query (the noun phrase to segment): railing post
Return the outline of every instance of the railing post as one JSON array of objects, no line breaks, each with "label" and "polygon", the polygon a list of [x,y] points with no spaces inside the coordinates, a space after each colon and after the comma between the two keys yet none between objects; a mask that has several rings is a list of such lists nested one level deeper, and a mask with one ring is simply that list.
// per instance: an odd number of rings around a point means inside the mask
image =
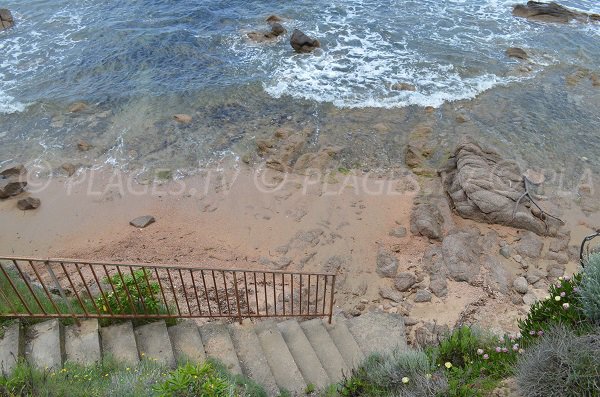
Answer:
[{"label": "railing post", "polygon": [[330,300],[329,315],[329,319],[328,321],[330,325],[332,322],[333,311],[334,299],[335,283],[336,279],[336,275],[334,274],[332,279],[331,292]]},{"label": "railing post", "polygon": [[[74,320],[77,326],[80,327],[81,323],[79,319],[75,314],[71,304],[69,300],[68,300],[64,291],[50,265],[48,260],[44,262],[45,266],[53,281],[55,283],[60,295],[65,302],[68,309],[71,313]],[[90,295],[90,299],[94,299]],[[39,280],[42,282],[43,284],[43,280]]]},{"label": "railing post", "polygon": [[240,326],[242,323],[242,317],[241,313],[240,300],[239,292],[237,282],[236,272],[234,270],[233,272],[233,276],[235,289],[236,299],[237,308],[239,319]]}]

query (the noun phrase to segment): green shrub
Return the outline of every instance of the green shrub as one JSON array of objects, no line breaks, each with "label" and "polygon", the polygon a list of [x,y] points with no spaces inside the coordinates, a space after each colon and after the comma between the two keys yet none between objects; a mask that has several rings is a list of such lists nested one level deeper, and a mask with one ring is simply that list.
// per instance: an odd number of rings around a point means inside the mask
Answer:
[{"label": "green shrub", "polygon": [[480,396],[495,388],[502,379],[512,374],[512,369],[520,349],[518,341],[507,336],[500,338],[489,335],[467,326],[463,326],[456,329],[436,346],[428,349],[428,353],[434,362],[441,368],[445,368],[445,374],[448,380],[448,389],[447,396]]},{"label": "green shrub", "polygon": [[596,329],[594,333],[583,335],[576,334],[573,330],[563,326],[555,326],[539,339],[537,344],[526,350],[517,362],[516,377],[519,390],[523,397],[584,396],[589,397],[600,396],[600,329]]},{"label": "green shrub", "polygon": [[600,254],[595,253],[591,255],[587,263],[582,272],[582,276],[579,293],[583,312],[588,319],[596,324],[600,324]]},{"label": "green shrub", "polygon": [[580,334],[587,332],[590,328],[589,322],[584,314],[581,301],[578,295],[580,291],[581,274],[577,274],[572,277],[559,278],[559,282],[550,286],[549,291],[549,296],[545,299],[534,303],[531,307],[526,319],[518,321],[519,328],[522,336],[521,342],[523,346],[528,346],[534,342],[548,330],[559,324],[574,329],[578,329]]},{"label": "green shrub", "polygon": [[212,397],[243,397],[247,396],[260,397],[266,397],[264,390],[253,382],[246,378],[233,375],[229,372],[221,365],[213,361],[207,361],[203,364],[195,365],[188,363],[169,373],[166,380],[156,386],[154,389],[159,397],[193,397],[197,396]]},{"label": "green shrub", "polygon": [[145,313],[154,313],[159,314],[163,306],[159,300],[160,288],[158,283],[154,282],[146,282],[146,276],[144,270],[138,270],[130,274],[116,274],[110,277],[110,282],[114,288],[114,292],[110,288],[109,292],[105,293],[106,299],[101,295],[96,298],[96,305],[105,313],[122,314]]},{"label": "green shrub", "polygon": [[385,355],[373,355],[367,358],[359,368],[353,371],[352,376],[344,381],[339,388],[339,394],[346,397],[363,396],[376,396],[381,397],[386,396],[405,397],[437,396],[445,390],[447,385],[443,372],[435,367],[424,352],[412,350],[397,350]]}]

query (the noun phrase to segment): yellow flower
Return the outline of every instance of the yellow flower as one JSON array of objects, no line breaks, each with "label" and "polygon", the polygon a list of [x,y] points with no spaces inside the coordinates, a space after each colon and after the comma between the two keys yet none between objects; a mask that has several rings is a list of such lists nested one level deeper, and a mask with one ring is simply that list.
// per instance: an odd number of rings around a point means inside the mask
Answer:
[{"label": "yellow flower", "polygon": [[447,362],[444,364],[447,369],[448,369],[452,368],[452,364],[451,362]]},{"label": "yellow flower", "polygon": [[146,353],[142,352],[140,353],[142,357],[146,355],[144,354]]},{"label": "yellow flower", "polygon": [[102,307],[104,312],[107,312],[107,308],[106,305],[103,305]]},{"label": "yellow flower", "polygon": [[409,381],[409,377],[403,377],[402,379],[402,383],[407,384]]},{"label": "yellow flower", "polygon": [[127,366],[126,371],[130,371],[130,368],[128,367]]}]

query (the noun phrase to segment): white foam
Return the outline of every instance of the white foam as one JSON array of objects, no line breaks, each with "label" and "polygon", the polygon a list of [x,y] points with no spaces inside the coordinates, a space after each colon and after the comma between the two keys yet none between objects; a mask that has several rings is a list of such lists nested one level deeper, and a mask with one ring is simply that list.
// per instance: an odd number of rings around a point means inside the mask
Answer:
[{"label": "white foam", "polygon": [[10,114],[19,112],[23,112],[27,107],[25,104],[18,101],[13,97],[0,90],[0,114]]}]

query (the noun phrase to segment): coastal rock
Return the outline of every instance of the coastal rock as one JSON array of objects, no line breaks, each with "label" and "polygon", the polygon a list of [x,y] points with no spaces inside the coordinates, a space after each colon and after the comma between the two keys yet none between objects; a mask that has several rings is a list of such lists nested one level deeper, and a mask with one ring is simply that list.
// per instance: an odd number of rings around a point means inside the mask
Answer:
[{"label": "coastal rock", "polygon": [[518,201],[525,191],[524,179],[517,163],[503,159],[499,154],[492,150],[482,148],[470,138],[465,138],[457,147],[454,154],[440,171],[443,185],[455,212],[464,218],[483,222],[501,224],[532,231],[539,235],[556,235],[562,223],[550,217],[541,218],[541,214],[528,208],[526,199],[522,199],[517,207]]},{"label": "coastal rock", "polygon": [[513,283],[513,288],[514,286],[515,291],[523,295],[527,293],[528,291],[528,283],[524,276],[523,278],[522,276],[516,278]]},{"label": "coastal rock", "polygon": [[414,274],[406,272],[402,272],[397,275],[394,281],[394,286],[395,284],[396,289],[402,292],[409,290],[417,281],[417,280]]},{"label": "coastal rock", "polygon": [[69,106],[68,111],[71,113],[76,113],[81,112],[87,109],[88,107],[88,105],[84,102],[75,102]]},{"label": "coastal rock", "polygon": [[448,293],[447,286],[447,282],[445,277],[441,275],[435,275],[430,277],[429,290],[436,296],[440,298],[446,297]]},{"label": "coastal rock", "polygon": [[390,236],[398,238],[402,238],[406,236],[407,234],[407,230],[405,227],[401,226],[391,230],[389,233]]},{"label": "coastal rock", "polygon": [[563,276],[565,271],[565,265],[556,263],[547,266],[547,277],[550,279],[556,279]]},{"label": "coastal rock", "polygon": [[142,216],[134,219],[130,221],[130,225],[131,225],[138,228],[144,228],[151,224],[155,222],[155,218],[154,217],[150,215],[145,215],[147,216]]},{"label": "coastal rock", "polygon": [[479,273],[479,255],[482,251],[482,247],[479,244],[476,235],[461,231],[447,236],[442,243],[442,252],[444,260],[449,276],[456,281],[472,282]]},{"label": "coastal rock", "polygon": [[78,149],[81,151],[89,151],[92,147],[92,145],[88,142],[84,140],[80,140],[77,144]]},{"label": "coastal rock", "polygon": [[275,15],[270,15],[270,16],[266,18],[266,22],[269,24],[279,23],[283,22],[284,19],[282,17]]},{"label": "coastal rock", "polygon": [[546,273],[538,269],[529,269],[525,277],[528,283],[532,285],[535,284],[542,279],[546,278]]},{"label": "coastal rock", "polygon": [[68,176],[70,176],[74,175],[77,169],[77,168],[74,164],[70,163],[65,163],[61,165],[61,169],[65,171],[66,172]]},{"label": "coastal rock", "polygon": [[396,257],[391,253],[382,248],[378,252],[376,263],[376,270],[379,275],[383,277],[389,277],[391,278],[395,277],[399,266],[399,263]]},{"label": "coastal rock", "polygon": [[432,298],[432,295],[430,291],[423,289],[419,289],[416,293],[413,301],[417,303],[430,302]]},{"label": "coastal rock", "polygon": [[295,51],[305,53],[311,52],[316,49],[320,47],[320,41],[311,38],[299,30],[295,29],[292,34],[290,41],[291,46],[293,47]]},{"label": "coastal rock", "polygon": [[24,191],[25,187],[27,186],[27,182],[14,178],[2,178],[0,181],[0,199],[5,199],[19,194]]},{"label": "coastal rock", "polygon": [[413,207],[410,220],[410,229],[412,234],[417,235],[421,235],[436,240],[442,240],[442,227],[444,220],[438,208],[434,204],[427,202],[417,202],[415,206]]},{"label": "coastal rock", "polygon": [[567,264],[569,261],[569,257],[568,253],[562,252],[558,252],[560,253],[550,251],[546,254],[545,259],[555,261],[560,264]]},{"label": "coastal rock", "polygon": [[524,60],[528,59],[528,55],[523,49],[516,47],[509,47],[506,51],[506,56]]},{"label": "coastal rock", "polygon": [[399,303],[403,301],[403,299],[402,294],[388,286],[380,286],[379,291],[380,296],[383,298],[391,300],[391,301]]},{"label": "coastal rock", "polygon": [[482,261],[483,265],[486,270],[486,284],[494,291],[507,295],[511,291],[509,291],[512,279],[510,272],[504,267],[497,257],[489,255],[485,255]]},{"label": "coastal rock", "polygon": [[269,25],[271,25],[271,32],[259,32],[255,31],[247,33],[247,37],[253,41],[260,43],[265,42],[272,41],[276,39],[287,32],[285,28],[281,24],[277,22],[273,22]]},{"label": "coastal rock", "polygon": [[21,164],[15,164],[17,165],[12,165],[0,171],[0,177],[8,178],[10,177],[14,177],[25,174],[27,172],[25,166]]},{"label": "coastal rock", "polygon": [[14,26],[14,19],[10,11],[10,10],[4,8],[0,8],[0,30],[6,29],[10,28]]},{"label": "coastal rock", "polygon": [[529,306],[530,306],[538,300],[537,296],[532,292],[529,292],[522,296],[523,302],[523,303]]},{"label": "coastal rock", "polygon": [[574,20],[581,22],[600,21],[600,15],[596,14],[588,14],[583,12],[575,11],[553,2],[549,3],[545,3],[534,1],[528,1],[526,5],[515,5],[513,8],[513,15],[515,16],[543,22],[568,23]]},{"label": "coastal rock", "polygon": [[192,122],[192,116],[191,116],[187,114],[175,114],[173,117],[176,122],[183,124],[188,124]]},{"label": "coastal rock", "polygon": [[328,147],[320,149],[317,153],[305,153],[297,159],[294,165],[294,171],[299,174],[306,174],[312,171],[324,172],[328,169],[332,161],[341,150],[337,148]]},{"label": "coastal rock", "polygon": [[416,91],[416,87],[412,84],[406,83],[397,82],[399,83],[394,83],[390,88],[392,89],[390,90],[401,91]]},{"label": "coastal rock", "polygon": [[517,253],[524,257],[535,258],[539,258],[541,254],[543,247],[543,241],[535,234],[531,232],[525,232],[521,234],[521,238],[515,248]]},{"label": "coastal rock", "polygon": [[26,197],[28,198],[20,199],[17,203],[17,207],[21,210],[28,210],[37,209],[41,204],[41,200],[36,198],[30,197]]}]

